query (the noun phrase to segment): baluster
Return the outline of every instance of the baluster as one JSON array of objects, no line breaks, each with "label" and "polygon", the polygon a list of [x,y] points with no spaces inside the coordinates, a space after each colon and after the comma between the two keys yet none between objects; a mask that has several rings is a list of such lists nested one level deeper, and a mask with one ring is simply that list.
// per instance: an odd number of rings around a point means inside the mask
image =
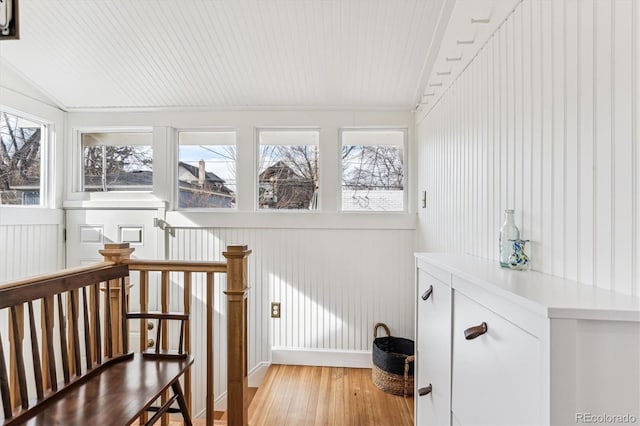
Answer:
[{"label": "baluster", "polygon": [[206,275],[206,322],[207,328],[206,343],[207,349],[206,372],[206,424],[211,426],[214,422],[213,416],[214,406],[214,350],[213,346],[214,336],[214,326],[213,322],[214,318],[214,274],[209,271]]},{"label": "baluster", "polygon": [[[140,282],[140,312],[148,312],[148,291],[149,271],[141,271],[139,276]],[[140,352],[144,352],[148,347],[148,331],[147,329],[148,319],[140,319]],[[145,424],[148,420],[148,414],[145,410],[140,417],[140,423]]]},{"label": "baluster", "polygon": [[105,290],[105,318],[106,316],[105,325],[105,330],[106,340],[105,344],[106,348],[106,354],[107,358],[113,358],[112,333],[112,327],[111,304],[111,299],[110,294],[111,290],[110,286],[110,282],[107,280],[105,283],[106,292]]},{"label": "baluster", "polygon": [[[191,310],[191,300],[192,288],[191,284],[192,272],[184,272],[184,313],[190,316]],[[191,367],[188,367],[184,376],[184,390],[186,403],[190,413],[192,408],[191,381]],[[184,330],[185,334],[184,341],[185,349],[188,354],[191,354],[190,323],[190,318],[186,322]]]},{"label": "baluster", "polygon": [[2,399],[4,415],[5,419],[8,419],[12,417],[12,412],[11,395],[9,387],[9,378],[7,374],[6,364],[2,342],[2,338],[0,334],[0,396]]},{"label": "baluster", "polygon": [[29,317],[30,333],[32,353],[32,357],[37,399],[40,400],[44,397],[43,386],[42,367],[40,360],[40,353],[37,336],[33,305],[32,301],[28,301],[28,313]]},{"label": "baluster", "polygon": [[69,364],[69,357],[68,353],[66,333],[66,329],[63,306],[62,299],[62,294],[58,293],[57,297],[59,328],[60,341],[62,360],[63,373],[64,379],[64,383],[67,384],[70,382]]},{"label": "baluster", "polygon": [[91,338],[90,328],[88,307],[87,294],[87,288],[83,286],[82,291],[83,319],[84,329],[85,354],[86,360],[86,367],[89,371],[92,367],[92,363]]},{"label": "baluster", "polygon": [[24,362],[22,346],[23,336],[23,312],[21,309],[20,316],[21,318],[18,317],[18,311],[15,305],[10,307],[12,328],[15,341],[13,345],[14,349],[15,364],[18,383],[18,388],[20,396],[21,406],[23,409],[27,409],[29,405]]},{"label": "baluster", "polygon": [[[170,276],[168,271],[162,271],[161,276],[161,310],[164,314],[169,312],[169,304]],[[162,344],[161,349],[166,350],[169,348],[168,333],[168,327],[165,327],[162,333]]]},{"label": "baluster", "polygon": [[68,296],[70,301],[71,318],[70,318],[73,355],[73,363],[75,375],[80,378],[81,374],[81,357],[78,324],[78,313],[77,292],[74,290],[68,292]]},{"label": "baluster", "polygon": [[126,294],[127,290],[125,278],[120,278],[120,304],[121,312],[120,319],[122,338],[122,353],[125,354],[129,352],[128,345],[129,341],[128,330],[128,322],[126,318],[127,314],[127,298]]},{"label": "baluster", "polygon": [[53,331],[55,319],[53,314],[54,306],[54,301],[49,297],[43,299],[45,330],[47,354],[47,366],[49,374],[49,381],[51,390],[57,391],[57,378],[56,365],[54,346],[54,335]]},{"label": "baluster", "polygon": [[[169,271],[162,271],[161,276],[161,308],[163,313],[169,312],[169,300],[170,278]],[[169,324],[166,324],[161,333],[162,341],[161,348],[164,350],[168,350],[169,346],[168,335]],[[161,401],[163,405],[166,402],[169,394],[168,391],[164,391],[161,396]],[[163,415],[161,419],[161,426],[168,426],[168,415]],[[160,329],[161,320],[158,320],[158,326]]]},{"label": "baluster", "polygon": [[100,305],[100,301],[99,294],[100,296],[99,284],[93,284],[91,290],[91,294],[93,302],[93,313],[92,317],[94,342],[94,351],[97,365],[102,363],[102,349],[101,326]]},{"label": "baluster", "polygon": [[[148,312],[148,279],[149,275],[148,271],[140,271],[140,312]],[[147,326],[148,322],[147,319],[140,319],[140,351],[144,352],[148,346],[148,335]]]}]

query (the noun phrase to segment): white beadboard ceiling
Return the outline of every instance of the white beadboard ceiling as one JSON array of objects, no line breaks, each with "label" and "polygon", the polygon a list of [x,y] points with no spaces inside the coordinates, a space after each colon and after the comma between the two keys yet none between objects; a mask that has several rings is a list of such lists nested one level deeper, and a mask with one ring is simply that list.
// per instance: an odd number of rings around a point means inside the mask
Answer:
[{"label": "white beadboard ceiling", "polygon": [[188,107],[349,107],[413,109],[424,92],[427,77],[430,73],[430,58],[439,46],[438,35],[453,0],[147,0],[20,0],[20,41],[0,41],[0,60],[53,99],[62,109]]}]

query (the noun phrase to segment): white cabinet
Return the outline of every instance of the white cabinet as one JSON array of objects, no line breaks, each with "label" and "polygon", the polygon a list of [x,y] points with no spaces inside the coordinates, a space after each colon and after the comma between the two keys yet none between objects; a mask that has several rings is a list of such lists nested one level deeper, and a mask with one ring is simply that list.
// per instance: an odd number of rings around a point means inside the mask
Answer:
[{"label": "white cabinet", "polygon": [[[609,416],[608,420],[623,422],[627,419],[640,423],[640,299],[597,289],[535,272],[519,272],[500,269],[496,263],[471,257],[420,253],[416,255],[416,374],[415,417],[417,425],[512,425],[575,424],[599,416]],[[431,384],[431,393],[420,397],[418,390]],[[432,290],[426,301],[421,296]]]},{"label": "white cabinet", "polygon": [[[417,390],[415,396],[417,425],[427,424],[448,425],[450,408],[450,371],[449,364],[450,354],[451,294],[449,285],[440,281],[423,270],[419,271],[417,302],[417,335],[425,336],[416,342],[415,382]],[[443,350],[432,350],[439,347]],[[425,395],[419,396],[420,392]]]},{"label": "white cabinet", "polygon": [[453,323],[452,409],[461,424],[472,424],[479,418],[477,413],[483,413],[482,422],[490,425],[542,424],[540,408],[541,397],[540,372],[535,366],[541,366],[541,345],[539,339],[511,322],[472,300],[458,291],[453,291],[454,304]]}]

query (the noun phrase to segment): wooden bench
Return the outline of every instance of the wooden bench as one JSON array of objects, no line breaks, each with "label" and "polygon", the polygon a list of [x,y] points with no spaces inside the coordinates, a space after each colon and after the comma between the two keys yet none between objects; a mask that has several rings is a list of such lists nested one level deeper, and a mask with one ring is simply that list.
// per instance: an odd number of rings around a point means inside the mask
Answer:
[{"label": "wooden bench", "polygon": [[[194,360],[183,349],[184,327],[189,315],[178,313],[127,312],[126,294],[129,272],[127,265],[104,263],[96,266],[79,268],[0,287],[0,321],[8,325],[8,336],[2,334],[7,328],[0,328],[0,394],[2,401],[3,425],[130,425],[139,418],[152,425],[166,412],[180,412],[186,425],[192,424],[179,380]],[[129,351],[127,319],[142,319],[158,320],[155,350],[135,354]],[[173,353],[160,350],[162,324],[172,320],[180,321],[179,349]],[[114,311],[111,294],[115,291],[119,292],[120,302]],[[159,407],[152,406],[159,399]]]}]

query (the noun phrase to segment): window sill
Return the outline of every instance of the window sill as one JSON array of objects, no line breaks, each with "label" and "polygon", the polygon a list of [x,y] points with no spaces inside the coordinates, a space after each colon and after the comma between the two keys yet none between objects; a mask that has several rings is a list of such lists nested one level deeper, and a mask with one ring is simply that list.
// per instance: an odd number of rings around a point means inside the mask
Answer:
[{"label": "window sill", "polygon": [[167,205],[166,201],[158,198],[152,194],[147,192],[111,192],[101,193],[73,193],[68,200],[64,201],[63,206],[64,209],[136,209],[144,210],[154,209],[166,209]]},{"label": "window sill", "polygon": [[167,222],[173,227],[244,228],[304,229],[376,229],[399,230],[416,230],[416,214],[403,212],[385,213],[378,212],[369,213],[305,211],[303,215],[298,212],[269,212],[263,211],[257,212],[237,211],[226,212],[198,211],[173,211],[167,212]]}]

